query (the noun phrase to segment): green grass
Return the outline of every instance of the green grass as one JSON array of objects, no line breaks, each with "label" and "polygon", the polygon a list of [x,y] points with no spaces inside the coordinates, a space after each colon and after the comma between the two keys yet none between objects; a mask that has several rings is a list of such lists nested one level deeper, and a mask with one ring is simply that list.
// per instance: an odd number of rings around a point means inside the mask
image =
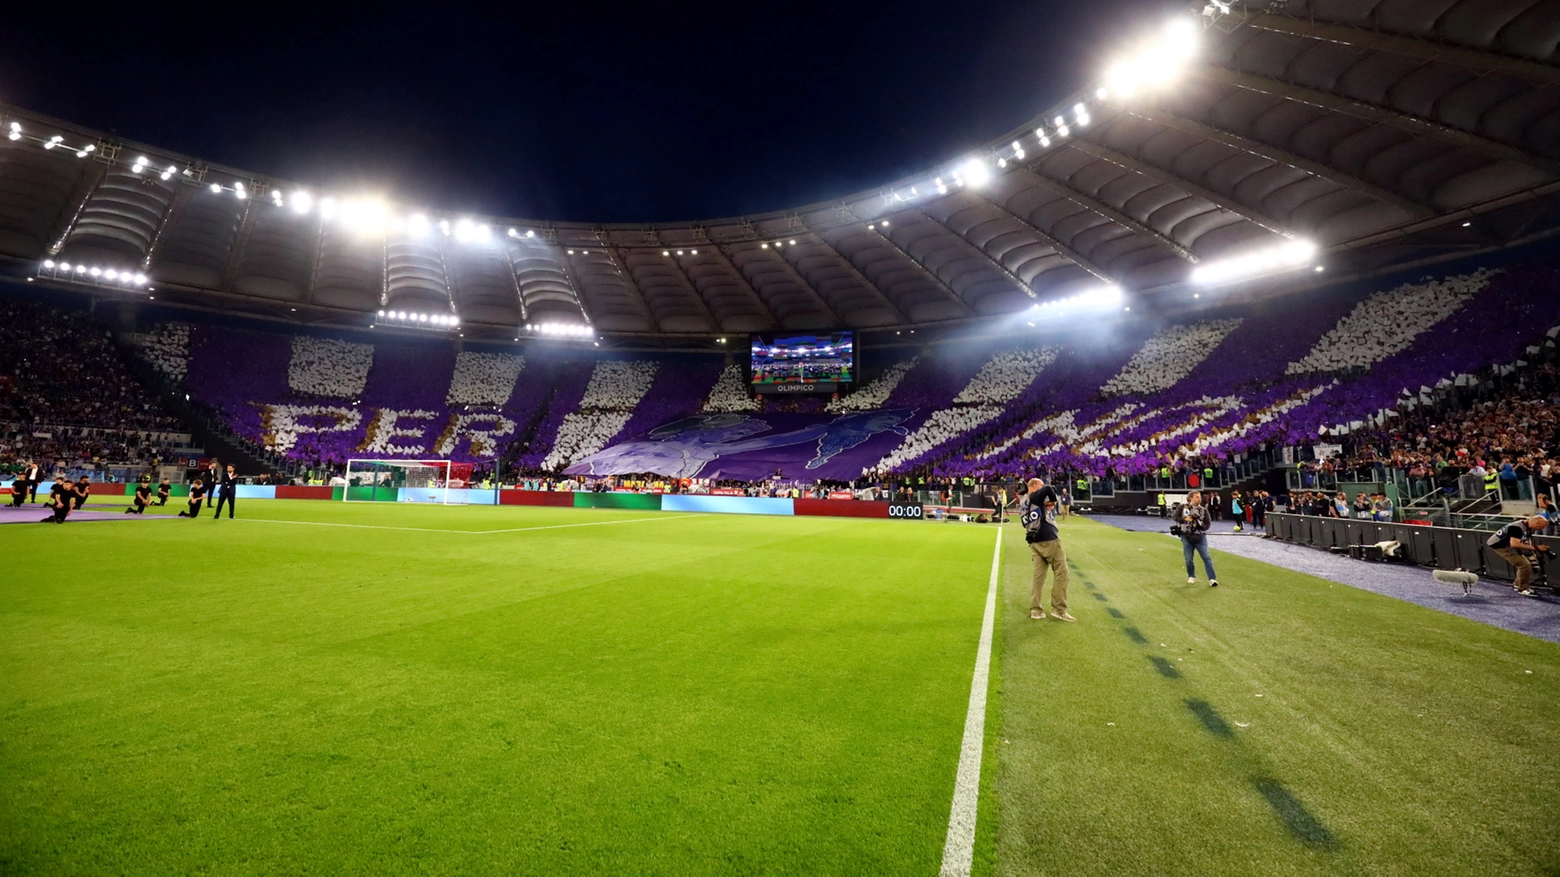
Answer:
[{"label": "green grass", "polygon": [[997,874],[1281,875],[1296,874],[1560,874],[1555,818],[1560,809],[1560,646],[1216,551],[1221,588],[1185,584],[1179,544],[1157,534],[1134,534],[1082,521],[1063,528],[1074,571],[1070,602],[1077,626],[1028,620],[1028,563],[1022,542],[1009,541],[1001,620],[1004,654],[997,781]]},{"label": "green grass", "polygon": [[[37,557],[41,564],[0,588],[0,871],[24,873],[682,873],[934,873],[939,862],[990,558],[991,529],[875,522],[548,510],[254,502],[238,521],[147,521],[0,528],[0,551]],[[259,517],[466,531],[426,532],[258,522]],[[631,523],[475,535],[470,531],[638,520]]]},{"label": "green grass", "polygon": [[[936,874],[940,858],[992,551],[990,526],[516,508],[464,508],[272,501],[246,503],[239,521],[149,521],[0,527],[0,553],[31,560],[0,578],[0,874],[119,873]],[[1560,874],[1553,815],[1560,804],[1560,647],[1239,558],[1218,555],[1223,588],[1185,586],[1175,543],[1081,521],[1065,524],[1077,625],[1029,621],[1027,547],[1007,532],[976,862],[976,874]]]}]

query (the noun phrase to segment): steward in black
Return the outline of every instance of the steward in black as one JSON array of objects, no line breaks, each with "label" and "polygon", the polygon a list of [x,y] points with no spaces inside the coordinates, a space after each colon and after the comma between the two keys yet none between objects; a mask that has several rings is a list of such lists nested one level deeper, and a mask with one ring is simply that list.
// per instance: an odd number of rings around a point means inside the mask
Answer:
[{"label": "steward in black", "polygon": [[188,498],[188,511],[178,513],[180,517],[196,518],[200,516],[201,506],[207,496],[207,492],[200,479],[196,479],[191,483]]},{"label": "steward in black", "polygon": [[142,482],[137,485],[134,495],[132,506],[125,510],[125,514],[144,514],[145,508],[150,504],[151,490],[149,483]]}]

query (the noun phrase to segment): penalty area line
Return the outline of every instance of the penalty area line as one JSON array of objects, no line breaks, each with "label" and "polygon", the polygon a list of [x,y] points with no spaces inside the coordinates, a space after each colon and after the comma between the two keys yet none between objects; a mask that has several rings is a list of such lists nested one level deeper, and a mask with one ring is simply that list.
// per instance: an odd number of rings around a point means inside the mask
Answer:
[{"label": "penalty area line", "polygon": [[1002,543],[1002,528],[998,527],[969,701],[940,873],[940,877],[967,877],[971,874],[976,829],[991,655]]},{"label": "penalty area line", "polygon": [[661,520],[706,516],[700,513],[690,515],[680,515],[674,518],[646,517],[594,522],[471,531],[455,529],[410,527],[386,525],[355,524],[349,523],[246,518],[237,520],[260,523],[401,531],[466,535],[476,536],[541,530],[649,522]]}]

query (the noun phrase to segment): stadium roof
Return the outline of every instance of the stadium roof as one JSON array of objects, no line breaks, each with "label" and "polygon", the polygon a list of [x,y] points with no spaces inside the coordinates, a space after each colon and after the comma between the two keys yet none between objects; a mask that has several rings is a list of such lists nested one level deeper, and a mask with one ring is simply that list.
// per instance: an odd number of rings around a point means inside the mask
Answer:
[{"label": "stadium roof", "polygon": [[633,225],[572,223],[442,212],[363,200],[225,167],[0,104],[0,254],[12,275],[48,285],[153,294],[162,303],[209,307],[316,325],[360,326],[388,321],[478,338],[589,328],[612,335],[691,339],[762,330],[887,329],[998,318],[1053,300],[1116,285],[1152,310],[1189,307],[1194,270],[1226,275],[1280,267],[1268,255],[1299,252],[1289,270],[1230,288],[1230,295],[1272,294],[1316,282],[1312,261],[1332,278],[1396,269],[1532,239],[1560,229],[1555,200],[1560,187],[1560,1],[1548,0],[1275,0],[1199,6],[1168,26],[1125,38],[1115,60],[1053,109],[969,155],[871,191],[776,213],[701,221]]}]

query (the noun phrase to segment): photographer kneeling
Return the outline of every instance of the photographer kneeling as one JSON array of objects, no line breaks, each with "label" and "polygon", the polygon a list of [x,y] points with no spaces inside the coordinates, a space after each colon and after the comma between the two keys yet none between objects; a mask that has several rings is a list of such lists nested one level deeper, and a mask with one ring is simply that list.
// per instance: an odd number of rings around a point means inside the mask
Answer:
[{"label": "photographer kneeling", "polygon": [[1179,508],[1175,515],[1175,523],[1171,529],[1172,534],[1178,536],[1182,542],[1184,558],[1189,584],[1195,584],[1194,551],[1201,556],[1210,586],[1217,587],[1218,583],[1205,536],[1211,527],[1211,519],[1208,510],[1203,506],[1201,492],[1193,491],[1188,495],[1187,503]]}]

